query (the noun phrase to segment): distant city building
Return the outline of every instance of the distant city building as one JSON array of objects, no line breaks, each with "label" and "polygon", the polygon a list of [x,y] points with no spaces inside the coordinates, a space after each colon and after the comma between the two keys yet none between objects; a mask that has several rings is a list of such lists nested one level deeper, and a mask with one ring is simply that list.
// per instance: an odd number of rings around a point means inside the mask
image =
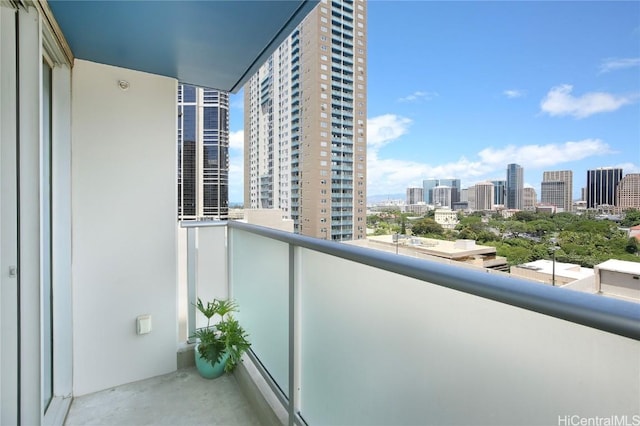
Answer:
[{"label": "distant city building", "polygon": [[447,186],[451,188],[451,203],[454,203],[460,201],[461,182],[460,179],[452,178],[445,179],[439,179],[438,184],[440,186]]},{"label": "distant city building", "polygon": [[565,182],[561,181],[542,181],[541,184],[541,204],[550,205],[555,207],[559,211],[565,211],[563,207],[566,200],[565,197]]},{"label": "distant city building", "polygon": [[618,184],[617,199],[617,207],[622,211],[633,208],[640,209],[640,173],[626,174]]},{"label": "distant city building", "polygon": [[474,186],[475,200],[475,211],[488,211],[493,209],[494,191],[494,186],[492,182],[487,181],[478,183]]},{"label": "distant city building", "polygon": [[522,206],[522,210],[535,211],[537,203],[537,194],[534,188],[530,187],[525,187],[527,188],[523,188]]},{"label": "distant city building", "polygon": [[619,168],[613,168],[610,167],[587,170],[587,181],[586,194],[587,208],[592,209],[602,207],[606,207],[615,206],[617,201],[617,191],[618,185],[622,178],[623,169]]},{"label": "distant city building", "polygon": [[467,188],[467,194],[468,210],[473,211],[477,210],[476,207],[476,190],[475,185],[474,185]]},{"label": "distant city building", "polygon": [[512,163],[507,166],[506,193],[506,203],[505,207],[508,209],[523,209],[523,192],[524,186],[523,169],[519,164]]},{"label": "distant city building", "polygon": [[[543,172],[543,181],[541,187],[541,201],[553,204],[562,211],[571,212],[573,207],[573,172],[570,170],[563,170],[559,171],[547,171]],[[562,185],[555,184],[547,185],[545,188],[544,182],[562,182]],[[544,192],[546,188],[548,192]],[[563,192],[557,192],[561,190]]]},{"label": "distant city building", "polygon": [[433,204],[433,188],[435,188],[438,184],[438,179],[427,179],[423,180],[423,195],[425,203],[429,204]]},{"label": "distant city building", "polygon": [[416,204],[424,202],[423,189],[424,188],[416,187],[411,187],[406,189],[406,203],[409,205]]},{"label": "distant city building", "polygon": [[177,140],[178,156],[178,174],[177,178],[178,194],[178,220],[228,219],[228,182],[229,162],[228,158],[229,136],[229,93],[181,84],[178,88],[177,100],[178,110],[178,136]]},{"label": "distant city building", "polygon": [[445,207],[450,208],[452,205],[452,188],[448,186],[442,186],[440,185],[433,188],[433,205],[437,207]]},{"label": "distant city building", "polygon": [[453,203],[452,209],[456,211],[464,211],[469,209],[469,205],[468,201],[458,201],[460,202]]},{"label": "distant city building", "polygon": [[535,210],[537,213],[541,213],[554,214],[558,212],[558,208],[553,204],[547,203],[540,203],[535,206]]},{"label": "distant city building", "polygon": [[434,213],[434,218],[435,222],[441,225],[443,229],[447,229],[451,230],[456,228],[455,227],[458,223],[457,212],[449,209],[436,209]]},{"label": "distant city building", "polygon": [[404,206],[404,210],[405,212],[419,215],[423,215],[427,213],[428,211],[433,210],[432,207],[424,203],[420,203],[416,204],[408,205]]},{"label": "distant city building", "polygon": [[383,235],[379,236],[369,236],[366,240],[350,241],[348,244],[396,253],[407,256],[455,265],[462,267],[491,269],[497,271],[508,272],[509,266],[505,257],[497,256],[497,248],[490,246],[479,245],[473,240],[461,240],[451,241],[411,236],[394,239],[395,235]]},{"label": "distant city building", "polygon": [[495,180],[491,182],[494,186],[494,196],[493,205],[505,205],[506,185],[506,180]]},{"label": "distant city building", "polygon": [[[466,189],[461,189],[460,198],[460,202],[468,202],[468,188],[464,188]],[[455,202],[454,204],[456,204]]]}]

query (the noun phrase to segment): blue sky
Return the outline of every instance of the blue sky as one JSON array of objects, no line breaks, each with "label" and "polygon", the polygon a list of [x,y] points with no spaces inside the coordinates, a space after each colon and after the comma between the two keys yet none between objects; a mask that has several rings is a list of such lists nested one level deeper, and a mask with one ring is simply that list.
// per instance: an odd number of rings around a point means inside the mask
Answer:
[{"label": "blue sky", "polygon": [[[640,2],[509,1],[487,2],[384,1],[374,0],[368,2],[368,196],[404,193],[408,186],[420,186],[425,178],[461,178],[463,187],[488,179],[505,179],[507,164],[514,162],[523,166],[525,183],[535,188],[539,195],[543,170],[574,170],[574,198],[586,182],[586,169],[619,165],[625,173],[640,172]],[[230,202],[242,202],[242,92],[231,98],[231,139]]]}]

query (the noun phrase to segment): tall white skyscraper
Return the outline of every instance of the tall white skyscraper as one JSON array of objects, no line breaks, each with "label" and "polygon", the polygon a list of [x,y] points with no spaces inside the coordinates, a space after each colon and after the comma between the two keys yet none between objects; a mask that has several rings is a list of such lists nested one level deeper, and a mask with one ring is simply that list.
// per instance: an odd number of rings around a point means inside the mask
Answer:
[{"label": "tall white skyscraper", "polygon": [[366,131],[367,104],[366,5],[364,0],[342,0],[320,3],[294,31],[245,86],[245,208],[280,208],[284,217],[294,219],[294,231],[301,234],[335,240],[363,239],[366,235]]}]

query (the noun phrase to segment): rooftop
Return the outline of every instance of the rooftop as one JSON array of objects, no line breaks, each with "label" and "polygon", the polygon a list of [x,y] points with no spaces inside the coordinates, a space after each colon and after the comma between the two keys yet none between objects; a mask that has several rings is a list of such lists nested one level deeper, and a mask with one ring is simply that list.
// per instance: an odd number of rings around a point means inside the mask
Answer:
[{"label": "rooftop", "polygon": [[632,275],[640,275],[640,263],[620,260],[615,259],[611,259],[599,264],[595,267],[601,270],[605,270],[615,272],[619,272]]},{"label": "rooftop", "polygon": [[[571,278],[577,280],[595,275],[593,269],[581,267],[580,265],[568,263],[559,262],[555,261],[555,272],[556,276]],[[517,265],[517,267],[547,274],[553,274],[554,264],[552,260],[541,259],[535,261]]]}]

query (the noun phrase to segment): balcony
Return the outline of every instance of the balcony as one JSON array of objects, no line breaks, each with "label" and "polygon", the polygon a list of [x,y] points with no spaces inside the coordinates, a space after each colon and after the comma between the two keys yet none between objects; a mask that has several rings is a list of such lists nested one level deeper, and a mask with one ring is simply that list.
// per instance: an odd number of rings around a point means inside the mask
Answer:
[{"label": "balcony", "polygon": [[[560,415],[639,415],[640,383],[640,316],[637,305],[489,275],[232,222],[176,229],[176,87],[180,80],[231,91],[238,89],[316,2],[23,2],[2,3],[1,89],[2,205],[1,299],[0,424],[61,424],[73,399],[73,411],[99,391],[115,395],[136,383],[167,383],[166,377],[180,377],[179,360],[192,349],[185,342],[196,323],[191,303],[198,297],[237,298],[241,308],[239,319],[249,330],[254,349],[234,378],[267,409],[256,414],[261,422],[274,417],[288,424],[332,424],[557,424]],[[168,409],[182,393],[179,379],[167,394],[152,401]],[[139,335],[135,326],[139,315],[152,316],[152,332]],[[192,20],[175,21],[175,16],[191,16],[204,23],[232,13],[221,25],[195,25]],[[353,208],[352,203],[338,196],[327,208]],[[233,37],[246,21],[257,23],[243,37]],[[204,395],[200,407],[211,412],[214,398]],[[106,401],[101,406],[115,413],[120,406]],[[351,234],[342,226],[331,237]],[[331,176],[347,177],[353,174],[331,170]]]},{"label": "balcony", "polygon": [[292,234],[236,222],[212,224],[188,224],[189,265],[201,265],[201,269],[191,268],[188,299],[180,302],[184,310],[197,295],[232,294],[242,308],[238,318],[250,332],[253,352],[250,358],[270,383],[270,390],[292,421],[313,424],[557,424],[559,416],[578,414],[584,417],[602,416],[606,413],[638,414],[640,360],[640,311],[638,304],[536,284],[514,278],[498,277],[477,271]]}]

